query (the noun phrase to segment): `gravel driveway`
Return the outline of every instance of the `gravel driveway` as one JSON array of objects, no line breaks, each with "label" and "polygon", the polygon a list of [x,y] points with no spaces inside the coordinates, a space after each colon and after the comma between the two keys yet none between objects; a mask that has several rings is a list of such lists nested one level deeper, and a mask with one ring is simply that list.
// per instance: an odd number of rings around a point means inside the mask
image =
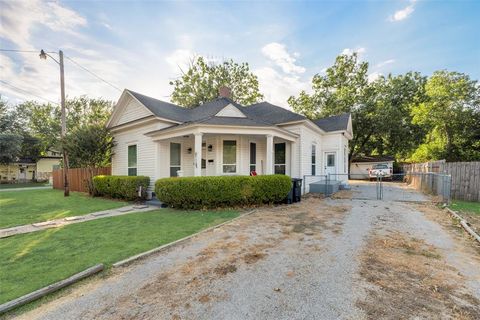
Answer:
[{"label": "gravel driveway", "polygon": [[[80,285],[68,294],[21,316],[25,319],[357,319],[440,318],[480,319],[480,249],[456,227],[444,212],[429,204],[392,201],[399,185],[388,186],[384,201],[356,199],[355,194],[371,192],[360,184],[354,190],[340,193],[328,200],[309,196],[299,204],[260,209],[255,213],[210,232],[199,235],[194,240],[126,267],[115,270],[108,277]],[[411,196],[425,199],[421,194]]]}]

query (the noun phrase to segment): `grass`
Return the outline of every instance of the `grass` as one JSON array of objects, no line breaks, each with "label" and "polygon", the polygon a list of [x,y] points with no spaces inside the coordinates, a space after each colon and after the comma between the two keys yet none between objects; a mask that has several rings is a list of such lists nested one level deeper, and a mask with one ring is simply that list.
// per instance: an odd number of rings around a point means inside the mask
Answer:
[{"label": "grass", "polygon": [[0,250],[1,254],[0,265],[0,304],[70,276],[96,264],[103,263],[109,266],[113,263],[134,255],[187,236],[206,228],[236,217],[239,213],[231,210],[219,211],[178,211],[167,209],[161,209],[153,211],[99,219],[33,233],[18,235],[0,240]]},{"label": "grass", "polygon": [[129,204],[127,202],[98,198],[93,198],[83,193],[71,192],[69,197],[63,197],[63,190],[45,189],[38,190],[10,191],[4,191],[0,192],[0,228],[6,228],[10,227],[72,216],[83,215],[94,212],[122,207]]},{"label": "grass", "polygon": [[457,211],[474,214],[480,215],[480,202],[473,202],[457,200],[453,200],[451,205],[450,206],[451,210]]},{"label": "grass", "polygon": [[0,190],[5,189],[25,188],[30,187],[41,187],[46,186],[49,184],[46,182],[27,182],[29,183],[24,183],[6,184],[0,184]]}]

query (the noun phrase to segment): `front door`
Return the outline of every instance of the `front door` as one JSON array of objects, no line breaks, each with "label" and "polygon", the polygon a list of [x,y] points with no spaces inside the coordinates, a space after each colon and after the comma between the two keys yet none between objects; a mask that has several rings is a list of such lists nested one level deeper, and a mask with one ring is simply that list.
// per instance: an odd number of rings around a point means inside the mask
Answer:
[{"label": "front door", "polygon": [[[336,174],[336,152],[326,152],[325,155],[325,173],[326,175],[331,174]],[[332,179],[335,179],[335,177],[332,177]]]}]

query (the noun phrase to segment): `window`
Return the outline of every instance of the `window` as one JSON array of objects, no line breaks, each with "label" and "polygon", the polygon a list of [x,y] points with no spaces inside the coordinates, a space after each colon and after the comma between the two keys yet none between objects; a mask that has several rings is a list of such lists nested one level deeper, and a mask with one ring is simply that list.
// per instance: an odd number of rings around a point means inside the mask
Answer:
[{"label": "window", "polygon": [[334,167],[335,165],[335,154],[328,154],[327,157],[327,166],[330,167]]},{"label": "window", "polygon": [[181,144],[179,143],[170,143],[170,176],[173,177],[179,176],[178,175],[177,171],[181,170]]},{"label": "window", "polygon": [[286,144],[284,143],[276,143],[274,149],[274,173],[277,174],[285,174],[286,172]]},{"label": "window", "polygon": [[311,153],[311,175],[315,176],[316,174],[316,145],[313,144],[312,146]]},{"label": "window", "polygon": [[137,174],[137,145],[132,145],[128,146],[128,176],[136,176]]},{"label": "window", "polygon": [[250,172],[255,171],[256,171],[256,143],[250,143]]},{"label": "window", "polygon": [[234,140],[224,140],[223,143],[223,173],[236,173],[236,141]]}]

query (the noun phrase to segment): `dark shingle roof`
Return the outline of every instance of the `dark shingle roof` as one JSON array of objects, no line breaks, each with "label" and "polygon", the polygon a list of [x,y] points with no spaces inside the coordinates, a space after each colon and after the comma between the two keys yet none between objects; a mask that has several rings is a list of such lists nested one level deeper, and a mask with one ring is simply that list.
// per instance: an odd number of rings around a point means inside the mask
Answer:
[{"label": "dark shingle roof", "polygon": [[245,108],[245,113],[255,118],[259,118],[265,121],[269,122],[273,124],[278,124],[295,121],[303,120],[307,119],[305,117],[299,114],[293,112],[281,107],[271,104],[267,102],[260,102],[262,103],[253,104]]},{"label": "dark shingle roof", "polygon": [[[221,97],[191,109],[181,107],[177,105],[158,100],[138,93],[130,90],[126,90],[131,94],[154,114],[159,117],[179,122],[185,125],[193,123],[199,123],[223,125],[265,126],[273,126],[284,123],[296,121],[306,120],[307,118],[284,108],[265,102],[253,104],[245,107],[227,98]],[[341,115],[322,119],[314,120],[315,124],[325,131],[347,130],[349,114],[343,114]],[[216,114],[229,104],[231,104],[239,109],[247,118],[231,117],[215,117]]]},{"label": "dark shingle roof", "polygon": [[176,105],[152,98],[130,90],[126,90],[131,94],[153,113],[155,115],[159,117],[164,118],[171,120],[180,122],[184,122],[189,115],[189,110]]},{"label": "dark shingle roof", "polygon": [[340,115],[323,118],[315,120],[313,120],[314,123],[323,130],[327,132],[343,130],[347,130],[350,115],[349,113],[345,113]]}]

